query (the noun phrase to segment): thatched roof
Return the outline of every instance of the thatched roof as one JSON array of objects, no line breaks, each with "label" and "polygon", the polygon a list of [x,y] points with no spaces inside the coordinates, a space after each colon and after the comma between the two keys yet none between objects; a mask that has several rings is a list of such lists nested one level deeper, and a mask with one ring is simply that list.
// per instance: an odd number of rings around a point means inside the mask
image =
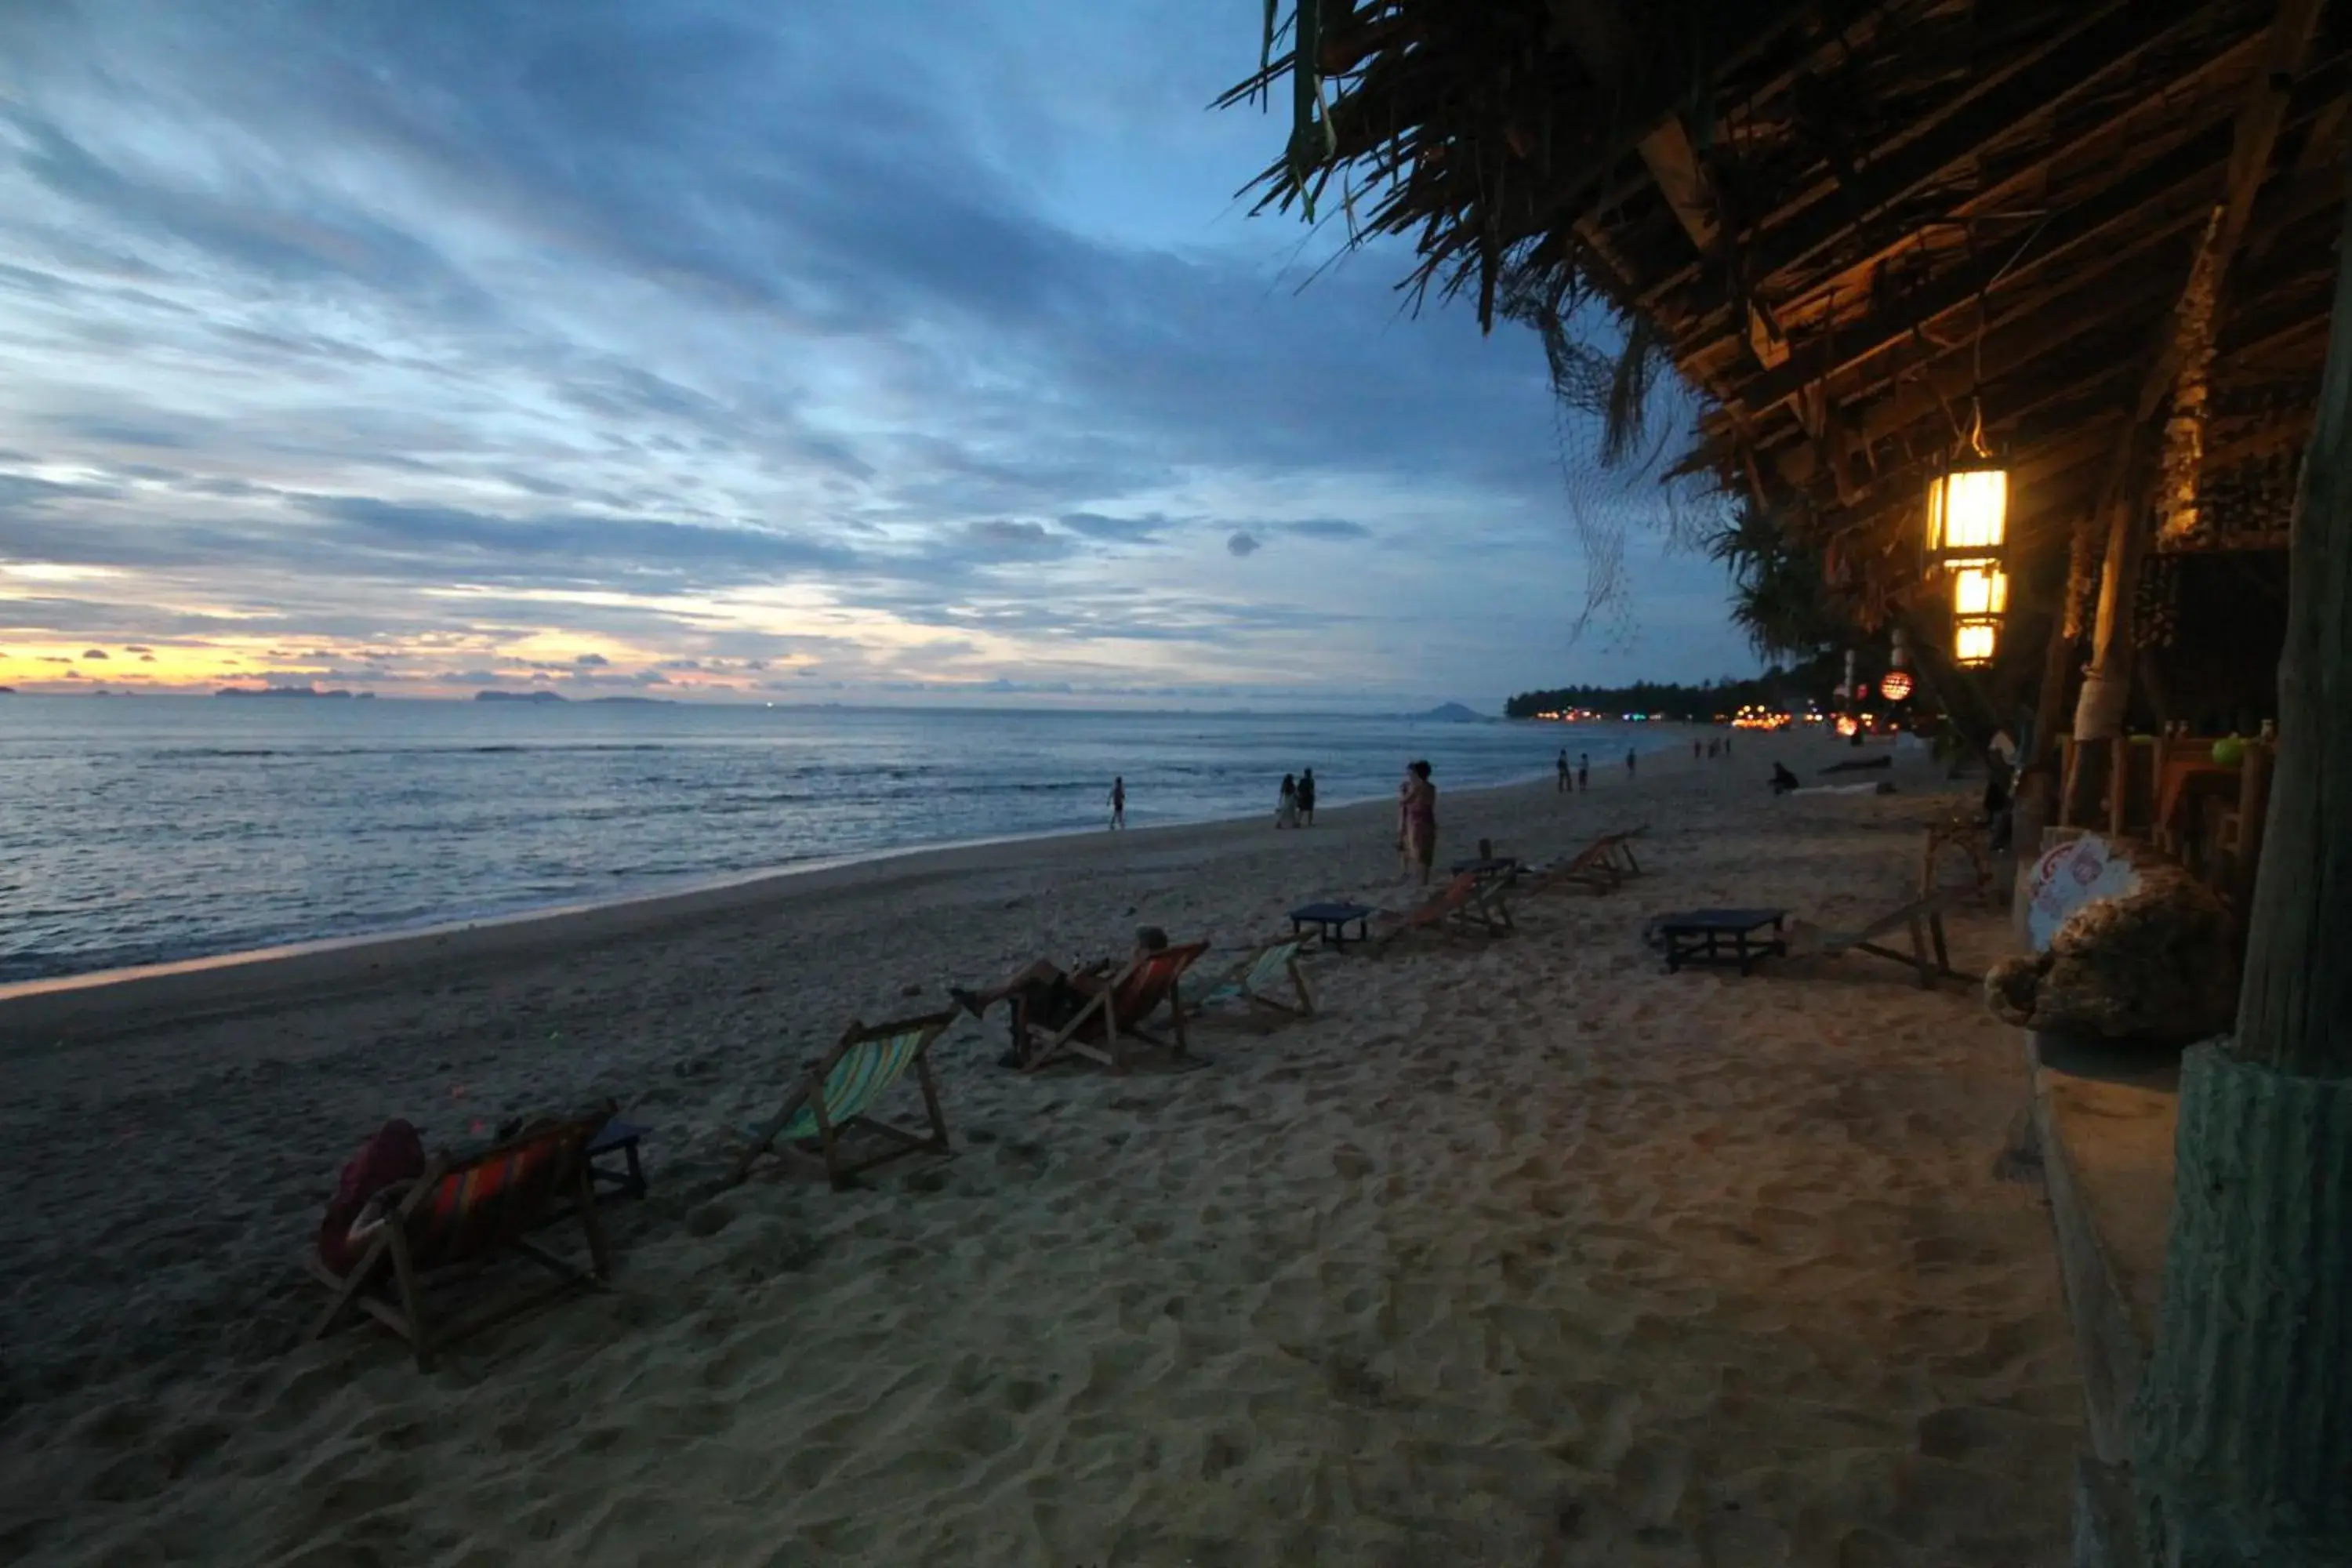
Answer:
[{"label": "thatched roof", "polygon": [[[2324,351],[2342,191],[2347,79],[2341,6],[2320,26],[2316,0],[1895,0],[1795,5],[1744,0],[1325,0],[1307,26],[1328,115],[1266,179],[1269,199],[1286,203],[1320,180],[1324,219],[1413,237],[1424,260],[1417,281],[1471,294],[1485,315],[1531,288],[1571,310],[1596,298],[1652,330],[1706,405],[1696,464],[1902,593],[1926,479],[1982,409],[1985,437],[2010,458],[2018,497],[2012,535],[2026,550],[2054,547],[2105,499],[2151,509],[2168,462],[2189,521],[2172,530],[2181,545],[2276,544]],[[2198,416],[2166,454],[2164,410]],[[1286,58],[1256,85],[1288,87]]]}]

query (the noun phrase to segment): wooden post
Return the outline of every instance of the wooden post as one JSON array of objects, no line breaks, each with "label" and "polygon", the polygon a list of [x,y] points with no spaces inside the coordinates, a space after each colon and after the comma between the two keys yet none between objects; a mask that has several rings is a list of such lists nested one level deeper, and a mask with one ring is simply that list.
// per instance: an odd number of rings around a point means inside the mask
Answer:
[{"label": "wooden post", "polygon": [[2280,668],[2280,738],[2249,922],[2243,986],[2234,1037],[2193,1048],[2184,1057],[2173,1215],[2159,1331],[2136,1412],[2134,1467],[2147,1561],[2169,1567],[2352,1562],[2352,969],[2336,948],[2352,924],[2352,202],[2347,202],[2326,372],[2294,519],[2288,626]]}]

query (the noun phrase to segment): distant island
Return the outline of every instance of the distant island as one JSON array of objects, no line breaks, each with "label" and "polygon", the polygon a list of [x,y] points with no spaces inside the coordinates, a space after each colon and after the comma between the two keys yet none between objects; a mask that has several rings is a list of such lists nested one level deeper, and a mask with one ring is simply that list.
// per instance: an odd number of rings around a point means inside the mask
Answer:
[{"label": "distant island", "polygon": [[[263,698],[284,699],[351,700],[356,694],[346,689],[320,689],[306,686],[268,686],[260,688],[221,688],[214,695],[222,698]],[[363,698],[373,693],[359,693]]]},{"label": "distant island", "polygon": [[559,703],[568,700],[561,694],[551,690],[538,689],[526,692],[514,692],[498,689],[482,689],[476,692],[474,700],[483,702]]},{"label": "distant island", "polygon": [[1419,720],[1446,722],[1484,722],[1487,717],[1457,701],[1449,701],[1429,710],[1411,716]]}]

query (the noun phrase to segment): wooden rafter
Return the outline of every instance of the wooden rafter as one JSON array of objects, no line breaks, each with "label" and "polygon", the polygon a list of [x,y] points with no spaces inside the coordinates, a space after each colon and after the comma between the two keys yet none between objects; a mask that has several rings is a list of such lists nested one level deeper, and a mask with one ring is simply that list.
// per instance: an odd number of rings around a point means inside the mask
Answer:
[{"label": "wooden rafter", "polygon": [[[1970,85],[1931,120],[1867,157],[1854,171],[1860,185],[1837,202],[1838,178],[1828,172],[1763,218],[1741,241],[1750,251],[1751,275],[1759,285],[1801,266],[1860,224],[1884,217],[1897,205],[2000,141],[2021,122],[2061,108],[2120,72],[2198,11],[2195,0],[2164,0],[2158,6],[2085,5],[2079,15],[2036,47],[1990,70],[1971,74]],[[1660,304],[1697,281],[1697,270],[1685,266],[1662,279],[1643,295],[1644,304]]]}]

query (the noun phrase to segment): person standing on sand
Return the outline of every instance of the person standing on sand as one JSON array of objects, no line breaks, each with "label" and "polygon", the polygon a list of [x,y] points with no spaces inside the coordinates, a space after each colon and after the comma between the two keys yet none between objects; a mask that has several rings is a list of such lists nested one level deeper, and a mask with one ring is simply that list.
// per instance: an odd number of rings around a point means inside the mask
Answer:
[{"label": "person standing on sand", "polygon": [[1400,826],[1399,842],[1407,876],[1416,875],[1423,887],[1429,883],[1433,860],[1437,829],[1435,810],[1436,792],[1431,779],[1431,766],[1425,760],[1410,763],[1400,794]]},{"label": "person standing on sand", "polygon": [[1626,763],[1629,778],[1634,775],[1636,769],[1636,752],[1630,747],[1626,758]]},{"label": "person standing on sand", "polygon": [[1577,771],[1577,784],[1579,791],[1589,791],[1589,773],[1590,763],[1589,753],[1580,753],[1580,760]]},{"label": "person standing on sand", "polygon": [[1557,788],[1559,793],[1569,793],[1571,788],[1571,769],[1567,752],[1562,748],[1559,752],[1557,763]]},{"label": "person standing on sand", "polygon": [[1311,767],[1303,771],[1299,781],[1297,805],[1302,826],[1312,827],[1315,805],[1315,781]]},{"label": "person standing on sand", "polygon": [[1281,782],[1276,822],[1277,829],[1295,827],[1298,825],[1297,785],[1295,775],[1286,773]]},{"label": "person standing on sand", "polygon": [[1694,760],[1700,760],[1702,755],[1702,744],[1700,741],[1695,738],[1693,742],[1693,749]]},{"label": "person standing on sand", "polygon": [[1123,776],[1115,776],[1109,797],[1111,811],[1110,827],[1114,830],[1123,829],[1126,797]]}]

